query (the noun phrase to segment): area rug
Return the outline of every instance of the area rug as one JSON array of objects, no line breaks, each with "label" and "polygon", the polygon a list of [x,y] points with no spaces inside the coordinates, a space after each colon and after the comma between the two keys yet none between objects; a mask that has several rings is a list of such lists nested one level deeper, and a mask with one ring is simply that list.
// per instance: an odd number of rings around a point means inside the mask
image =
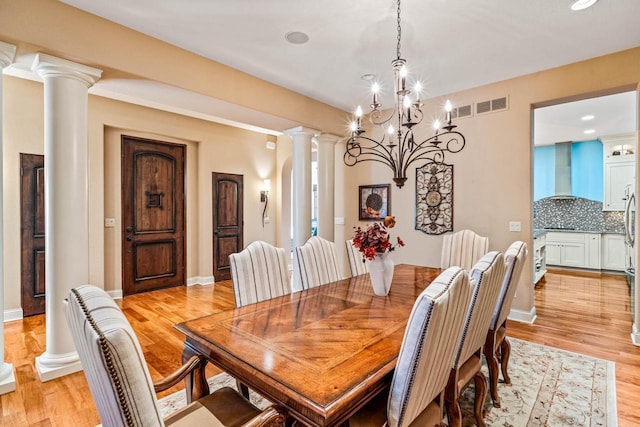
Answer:
[{"label": "area rug", "polygon": [[[493,408],[490,396],[485,403],[485,425],[497,427],[578,426],[593,427],[597,426],[614,427],[618,426],[615,387],[615,366],[612,362],[520,340],[509,338],[511,345],[511,354],[509,369],[512,385],[499,384],[498,388],[502,403],[501,408]],[[466,389],[461,398],[461,405],[463,413],[463,426],[475,426],[473,415],[473,384]],[[160,400],[160,407],[164,416],[186,405],[185,391],[180,391]],[[209,379],[211,390],[224,386],[235,387],[235,380],[223,372]],[[271,403],[251,391],[251,399],[254,404],[262,409]],[[487,375],[486,364],[483,364],[483,372]]]}]

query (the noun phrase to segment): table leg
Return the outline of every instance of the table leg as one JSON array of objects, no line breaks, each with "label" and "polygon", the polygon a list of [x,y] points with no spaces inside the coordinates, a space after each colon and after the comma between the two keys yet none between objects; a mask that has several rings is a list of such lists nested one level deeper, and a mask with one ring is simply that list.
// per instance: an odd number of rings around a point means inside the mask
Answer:
[{"label": "table leg", "polygon": [[206,379],[205,367],[206,369],[207,360],[185,343],[185,347],[182,354],[182,360],[185,364],[191,357],[195,355],[199,356],[200,360],[199,366],[190,372],[185,379],[185,384],[187,403],[191,403],[211,393]]}]

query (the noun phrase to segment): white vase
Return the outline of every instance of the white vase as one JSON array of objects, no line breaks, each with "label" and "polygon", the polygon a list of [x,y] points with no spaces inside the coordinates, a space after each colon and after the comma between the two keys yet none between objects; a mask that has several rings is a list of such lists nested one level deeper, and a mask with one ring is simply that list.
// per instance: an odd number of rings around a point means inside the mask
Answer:
[{"label": "white vase", "polygon": [[369,262],[369,273],[374,293],[379,296],[385,296],[389,294],[394,271],[394,263],[388,252],[383,253],[378,253],[374,259]]}]

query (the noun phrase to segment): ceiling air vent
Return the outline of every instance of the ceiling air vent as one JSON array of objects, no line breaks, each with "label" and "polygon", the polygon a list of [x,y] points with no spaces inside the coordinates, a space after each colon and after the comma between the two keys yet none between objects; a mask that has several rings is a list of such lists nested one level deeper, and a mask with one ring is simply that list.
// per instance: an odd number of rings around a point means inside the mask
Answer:
[{"label": "ceiling air vent", "polygon": [[497,98],[490,100],[475,102],[476,109],[475,113],[478,115],[481,114],[485,114],[491,112],[506,110],[508,109],[508,100],[507,95],[503,97]]}]

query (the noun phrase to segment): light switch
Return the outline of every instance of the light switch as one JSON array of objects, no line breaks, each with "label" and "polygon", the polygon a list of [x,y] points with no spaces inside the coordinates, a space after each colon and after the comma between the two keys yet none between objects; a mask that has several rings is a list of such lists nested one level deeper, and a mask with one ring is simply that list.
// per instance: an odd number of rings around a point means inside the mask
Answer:
[{"label": "light switch", "polygon": [[509,231],[514,232],[520,232],[521,230],[521,222],[519,221],[510,221],[509,224]]}]

